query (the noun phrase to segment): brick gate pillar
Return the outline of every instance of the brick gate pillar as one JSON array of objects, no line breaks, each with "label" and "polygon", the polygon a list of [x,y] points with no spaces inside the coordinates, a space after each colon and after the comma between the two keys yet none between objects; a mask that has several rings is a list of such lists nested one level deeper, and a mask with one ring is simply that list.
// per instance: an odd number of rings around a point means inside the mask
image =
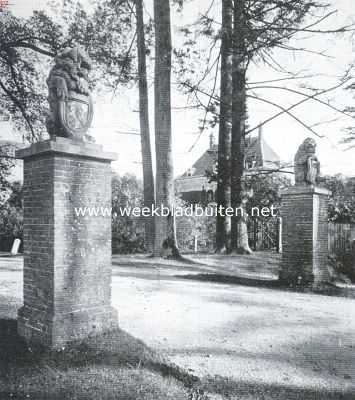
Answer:
[{"label": "brick gate pillar", "polygon": [[327,266],[328,262],[328,204],[330,192],[325,189],[313,186],[294,186],[283,191],[281,212],[282,218],[282,261],[280,275],[280,280],[287,284],[300,284],[305,285],[309,284],[320,285],[325,282],[329,282],[329,274]]},{"label": "brick gate pillar", "polygon": [[90,216],[77,215],[75,207],[111,207],[111,161],[117,157],[112,153],[103,152],[101,145],[75,142],[71,139],[57,138],[34,144],[27,148],[17,151],[17,158],[24,159],[24,304],[18,313],[18,332],[24,339],[52,348],[59,347],[72,340],[111,329],[117,324],[117,313],[111,306],[111,217],[109,213]]}]

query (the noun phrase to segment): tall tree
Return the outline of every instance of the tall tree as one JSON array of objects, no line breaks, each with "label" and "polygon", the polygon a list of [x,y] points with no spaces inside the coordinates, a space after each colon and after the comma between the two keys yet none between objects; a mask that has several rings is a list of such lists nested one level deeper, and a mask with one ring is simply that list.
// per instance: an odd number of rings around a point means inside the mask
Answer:
[{"label": "tall tree", "polygon": [[[233,86],[232,117],[231,186],[232,207],[236,210],[244,210],[244,204],[243,181],[246,127],[247,73],[250,62],[255,60],[259,57],[268,64],[274,67],[278,65],[272,58],[272,50],[276,48],[287,48],[286,44],[297,32],[308,30],[299,27],[312,10],[322,8],[322,4],[312,0],[286,0],[282,2],[271,0],[267,2],[260,0],[253,1],[247,0],[234,0],[233,41],[233,70],[232,74]],[[232,218],[231,239],[231,250],[240,253],[250,253],[245,212],[235,212]],[[315,23],[323,19],[319,18]],[[259,100],[258,96],[254,97]]]},{"label": "tall tree", "polygon": [[[231,166],[231,143],[232,99],[232,40],[233,18],[233,0],[222,0],[222,19],[221,48],[220,95],[219,127],[218,156],[218,166],[217,189],[216,199],[219,205],[226,208],[231,206],[231,178],[230,174]],[[217,216],[216,229],[216,252],[227,253],[230,249],[231,229],[231,219],[220,212]]]},{"label": "tall tree", "polygon": [[[139,92],[139,109],[140,123],[141,145],[142,154],[143,176],[143,182],[144,206],[150,207],[155,203],[154,184],[150,137],[149,116],[148,87],[147,82],[146,49],[143,14],[143,0],[135,0],[136,8],[137,40],[138,68]],[[153,216],[145,217],[145,241],[150,252],[153,251],[155,230]]]},{"label": "tall tree", "polygon": [[[232,217],[231,232],[231,250],[240,253],[251,253],[248,242],[246,217],[243,213],[244,208],[243,201],[243,183],[245,140],[246,106],[246,71],[247,65],[246,42],[246,23],[244,9],[245,5],[243,0],[234,0],[233,25],[233,52],[232,75],[232,84],[233,88],[232,95],[232,135],[231,158],[231,166],[230,170],[231,180],[231,206],[235,211]],[[236,210],[242,210],[238,213]]]},{"label": "tall tree", "polygon": [[173,212],[174,202],[174,184],[172,150],[171,113],[171,55],[172,51],[170,13],[170,7],[169,0],[154,0],[155,36],[155,129],[156,167],[156,203],[158,207],[164,206],[170,211],[165,215],[160,215],[156,217],[155,224],[155,238],[154,255],[161,255],[165,256],[178,257],[179,253],[176,242],[176,237],[175,224]]},{"label": "tall tree", "polygon": [[[320,103],[335,110],[342,112],[332,100],[326,101],[320,99],[319,97],[338,88],[348,82],[347,77],[338,85],[323,89],[313,89],[309,83],[298,90],[288,87],[289,83],[302,82],[302,76],[292,74],[292,71],[283,68],[273,54],[274,50],[297,52],[324,56],[324,53],[297,46],[297,42],[289,40],[301,34],[313,34],[318,35],[348,32],[354,30],[352,25],[323,30],[320,25],[328,18],[334,14],[323,1],[303,0],[242,0],[233,0],[233,8],[234,16],[237,20],[234,26],[233,52],[235,68],[233,70],[235,80],[233,97],[235,110],[239,108],[239,112],[233,112],[234,124],[234,141],[232,158],[234,165],[229,173],[234,175],[231,191],[234,196],[234,205],[245,201],[242,194],[236,194],[243,188],[241,176],[243,167],[242,160],[244,156],[244,136],[276,118],[285,114],[291,117],[311,133],[317,135],[316,131],[303,120],[293,113],[293,109],[310,100]],[[221,77],[220,96],[216,95],[218,89],[215,84],[219,66],[218,60],[221,59],[221,74],[223,70],[223,41],[225,29],[222,20],[222,30],[215,7],[210,6],[195,25],[199,34],[191,31],[191,25],[183,30],[186,36],[187,50],[182,49],[175,52],[179,57],[180,66],[179,75],[181,85],[191,98],[195,100],[191,107],[198,107],[204,110],[204,118],[203,129],[207,126],[206,119],[213,128],[216,123],[224,124],[224,108],[228,101],[223,101],[223,81]],[[243,97],[245,102],[249,99],[267,104],[278,109],[277,113],[273,114],[255,127],[245,129],[245,118],[238,114],[245,114],[246,106],[242,107]],[[250,63],[261,64],[280,73],[281,78],[266,82],[247,83],[247,77]],[[304,97],[287,108],[265,97],[265,91],[285,90]],[[237,229],[242,220],[236,216],[233,227],[233,250],[249,251],[244,233],[244,246],[240,237],[236,241],[236,237],[246,229]],[[203,64],[207,67],[196,69],[197,62],[201,65],[201,52],[194,56],[194,47],[200,37],[211,39]],[[228,236],[220,234],[223,218],[219,218],[217,223],[218,235],[217,250],[228,247],[228,242],[222,243]],[[216,42],[221,37],[220,55],[217,49]],[[221,186],[220,180],[217,195],[220,200]],[[202,130],[193,144],[193,148],[202,134]],[[244,81],[238,81],[244,74]],[[224,150],[224,143],[219,148]],[[219,154],[219,159],[226,156]]]}]

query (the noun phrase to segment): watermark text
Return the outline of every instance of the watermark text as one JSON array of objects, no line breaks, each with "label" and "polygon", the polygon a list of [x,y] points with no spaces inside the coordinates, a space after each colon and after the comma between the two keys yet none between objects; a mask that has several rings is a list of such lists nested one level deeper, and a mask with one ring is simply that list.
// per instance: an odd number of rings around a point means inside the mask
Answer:
[{"label": "watermark text", "polygon": [[[76,207],[74,211],[77,217],[115,217],[134,217],[138,218],[143,217],[166,217],[170,215],[178,217],[205,217],[203,216],[214,217],[220,216],[225,217],[244,217],[250,215],[241,207],[234,208],[232,207],[224,207],[220,205],[213,207],[204,207],[193,205],[182,207],[177,206],[170,208],[163,205],[157,206],[153,205],[150,207],[145,206],[141,207],[136,206],[132,207],[128,206],[115,208],[109,207]],[[277,217],[277,209],[273,204],[269,207],[253,207],[250,212],[251,217]]]}]

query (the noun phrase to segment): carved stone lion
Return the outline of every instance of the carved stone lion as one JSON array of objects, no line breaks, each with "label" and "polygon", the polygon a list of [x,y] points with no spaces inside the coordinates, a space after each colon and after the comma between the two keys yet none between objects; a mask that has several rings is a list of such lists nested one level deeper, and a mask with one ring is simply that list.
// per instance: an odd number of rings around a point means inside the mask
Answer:
[{"label": "carved stone lion", "polygon": [[315,140],[311,138],[307,138],[300,146],[295,156],[294,162],[295,180],[295,185],[313,185],[317,184],[320,172],[320,164],[315,154],[316,148],[316,144]]},{"label": "carved stone lion", "polygon": [[88,75],[91,68],[91,62],[88,56],[81,47],[77,46],[73,48],[67,48],[56,57],[54,66],[51,70],[47,82],[49,93],[48,98],[50,109],[46,122],[48,132],[51,137],[58,136],[81,140],[87,131],[91,124],[93,115],[93,108],[88,81]]}]

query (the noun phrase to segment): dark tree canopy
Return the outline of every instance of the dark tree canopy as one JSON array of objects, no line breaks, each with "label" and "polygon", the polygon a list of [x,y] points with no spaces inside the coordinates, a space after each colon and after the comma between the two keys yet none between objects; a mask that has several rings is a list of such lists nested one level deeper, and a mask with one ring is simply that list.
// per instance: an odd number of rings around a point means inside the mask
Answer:
[{"label": "dark tree canopy", "polygon": [[108,1],[95,3],[91,12],[86,11],[80,2],[68,2],[64,0],[61,15],[51,15],[35,11],[31,17],[27,18],[16,17],[8,11],[0,14],[0,108],[8,110],[17,128],[21,129],[25,138],[32,141],[42,135],[47,106],[46,101],[47,94],[46,81],[53,59],[59,50],[72,45],[76,43],[83,46],[92,58],[94,65],[91,83],[93,87],[100,82],[111,90],[119,84],[124,84],[132,79],[132,61],[134,57],[129,48],[130,41],[132,36],[132,12],[126,2],[116,2]]},{"label": "dark tree canopy", "polygon": [[329,220],[338,223],[355,223],[355,178],[350,178],[344,177],[340,175],[336,175],[334,176],[325,176],[322,181],[322,185],[326,188],[331,191],[331,195],[329,207]]}]

